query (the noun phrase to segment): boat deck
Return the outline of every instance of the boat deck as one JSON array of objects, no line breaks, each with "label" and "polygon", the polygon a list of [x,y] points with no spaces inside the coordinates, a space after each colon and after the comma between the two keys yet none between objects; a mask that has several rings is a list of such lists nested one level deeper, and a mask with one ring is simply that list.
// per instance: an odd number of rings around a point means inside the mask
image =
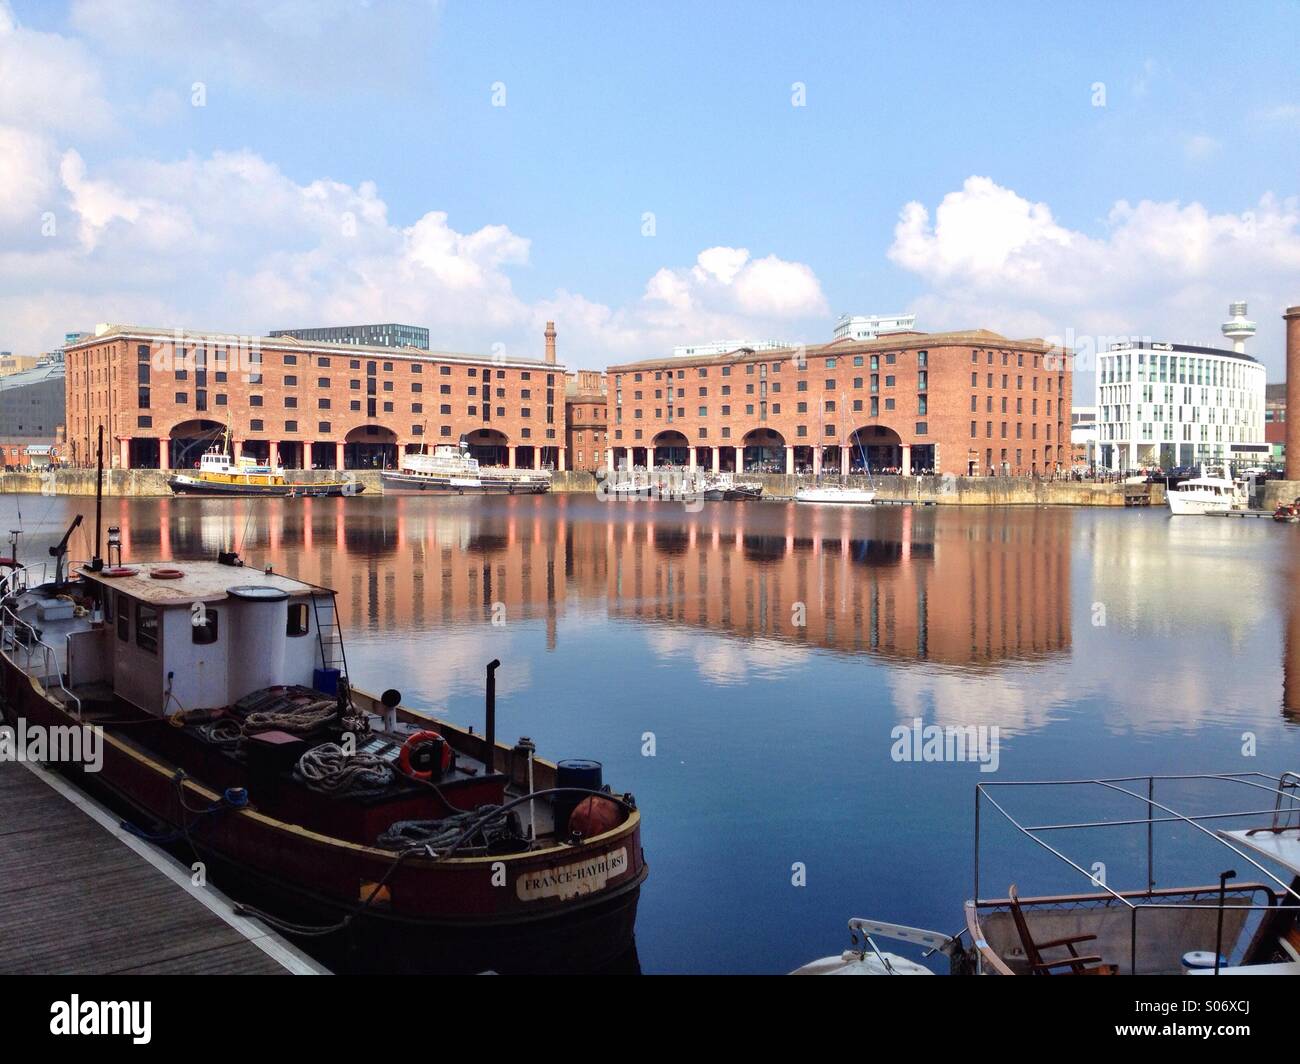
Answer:
[{"label": "boat deck", "polygon": [[150,844],[125,832],[112,814],[52,772],[29,764],[0,760],[0,799],[7,813],[0,823],[0,974],[329,974],[317,963],[260,924],[235,914],[229,901],[212,887],[193,887],[189,868]]}]

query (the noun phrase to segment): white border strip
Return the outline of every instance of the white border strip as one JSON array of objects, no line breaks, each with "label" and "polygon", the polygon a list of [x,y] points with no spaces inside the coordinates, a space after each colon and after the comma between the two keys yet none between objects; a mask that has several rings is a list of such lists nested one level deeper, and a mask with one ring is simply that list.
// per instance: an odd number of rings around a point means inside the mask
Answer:
[{"label": "white border strip", "polygon": [[293,945],[249,918],[237,914],[231,901],[215,887],[194,885],[190,868],[166,852],[122,828],[118,820],[96,801],[45,767],[23,759],[21,764],[40,780],[101,826],[110,834],[132,850],[290,973],[298,975],[332,975],[328,969]]}]

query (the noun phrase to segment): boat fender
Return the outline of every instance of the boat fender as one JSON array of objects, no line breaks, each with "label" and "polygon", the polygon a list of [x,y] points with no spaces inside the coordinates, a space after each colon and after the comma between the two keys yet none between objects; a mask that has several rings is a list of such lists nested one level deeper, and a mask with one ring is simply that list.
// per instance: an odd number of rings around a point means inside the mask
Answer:
[{"label": "boat fender", "polygon": [[[411,735],[404,741],[399,757],[399,767],[403,773],[416,779],[428,780],[436,776],[432,764],[427,767],[418,767],[413,763],[418,747],[431,746],[436,750],[440,750],[439,767],[436,774],[440,776],[450,769],[453,758],[451,749],[439,732],[429,730],[422,730]],[[421,763],[428,763],[428,754],[421,758]]]},{"label": "boat fender", "polygon": [[160,568],[152,571],[150,575],[153,579],[164,580],[177,579],[182,578],[184,574],[182,570],[171,568]]},{"label": "boat fender", "polygon": [[610,799],[592,796],[586,798],[579,803],[570,815],[568,823],[569,834],[578,836],[585,839],[600,835],[617,827],[623,820],[622,809]]}]

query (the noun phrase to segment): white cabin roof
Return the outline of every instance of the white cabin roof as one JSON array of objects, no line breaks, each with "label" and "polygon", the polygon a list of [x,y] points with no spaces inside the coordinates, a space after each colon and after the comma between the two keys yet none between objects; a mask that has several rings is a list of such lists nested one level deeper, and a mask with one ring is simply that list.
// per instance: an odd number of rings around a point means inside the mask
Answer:
[{"label": "white cabin roof", "polygon": [[1252,835],[1245,830],[1222,830],[1217,833],[1230,842],[1276,861],[1295,874],[1300,876],[1300,829],[1293,828],[1277,833],[1262,831]]},{"label": "white cabin roof", "polygon": [[[98,582],[107,588],[113,588],[134,598],[158,606],[187,606],[195,602],[215,602],[228,598],[232,589],[244,587],[269,587],[286,593],[299,595],[318,590],[314,585],[275,573],[266,573],[253,566],[232,566],[206,561],[166,561],[127,563],[124,568],[138,570],[135,575],[110,576],[83,566],[78,571],[84,578]],[[168,579],[156,578],[152,574],[159,570],[179,570],[183,576]]]}]

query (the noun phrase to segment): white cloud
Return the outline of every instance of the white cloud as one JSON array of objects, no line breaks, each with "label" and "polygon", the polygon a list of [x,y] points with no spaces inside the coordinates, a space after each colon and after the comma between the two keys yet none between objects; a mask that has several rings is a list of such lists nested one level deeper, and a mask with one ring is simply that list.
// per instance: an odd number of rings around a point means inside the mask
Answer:
[{"label": "white cloud", "polygon": [[111,109],[104,95],[97,65],[89,50],[79,41],[58,35],[29,30],[19,24],[6,0],[0,0],[0,123],[44,133],[66,132],[99,135],[112,129]]},{"label": "white cloud", "polygon": [[1184,144],[1184,151],[1190,161],[1203,161],[1217,155],[1223,146],[1219,141],[1208,134],[1198,133],[1187,138]]},{"label": "white cloud", "polygon": [[985,326],[1020,336],[1087,336],[1142,335],[1165,339],[1221,342],[1217,329],[1230,299],[1247,298],[1261,329],[1251,348],[1265,362],[1280,368],[1280,310],[1295,301],[1295,279],[1300,268],[1300,201],[1267,195],[1238,213],[1214,213],[1200,203],[1118,201],[1111,209],[1098,236],[1063,227],[1045,203],[1035,203],[985,177],[973,176],[943,198],[932,217],[926,206],[913,201],[901,210],[889,259],[921,277],[930,288],[912,304],[931,328]]}]

